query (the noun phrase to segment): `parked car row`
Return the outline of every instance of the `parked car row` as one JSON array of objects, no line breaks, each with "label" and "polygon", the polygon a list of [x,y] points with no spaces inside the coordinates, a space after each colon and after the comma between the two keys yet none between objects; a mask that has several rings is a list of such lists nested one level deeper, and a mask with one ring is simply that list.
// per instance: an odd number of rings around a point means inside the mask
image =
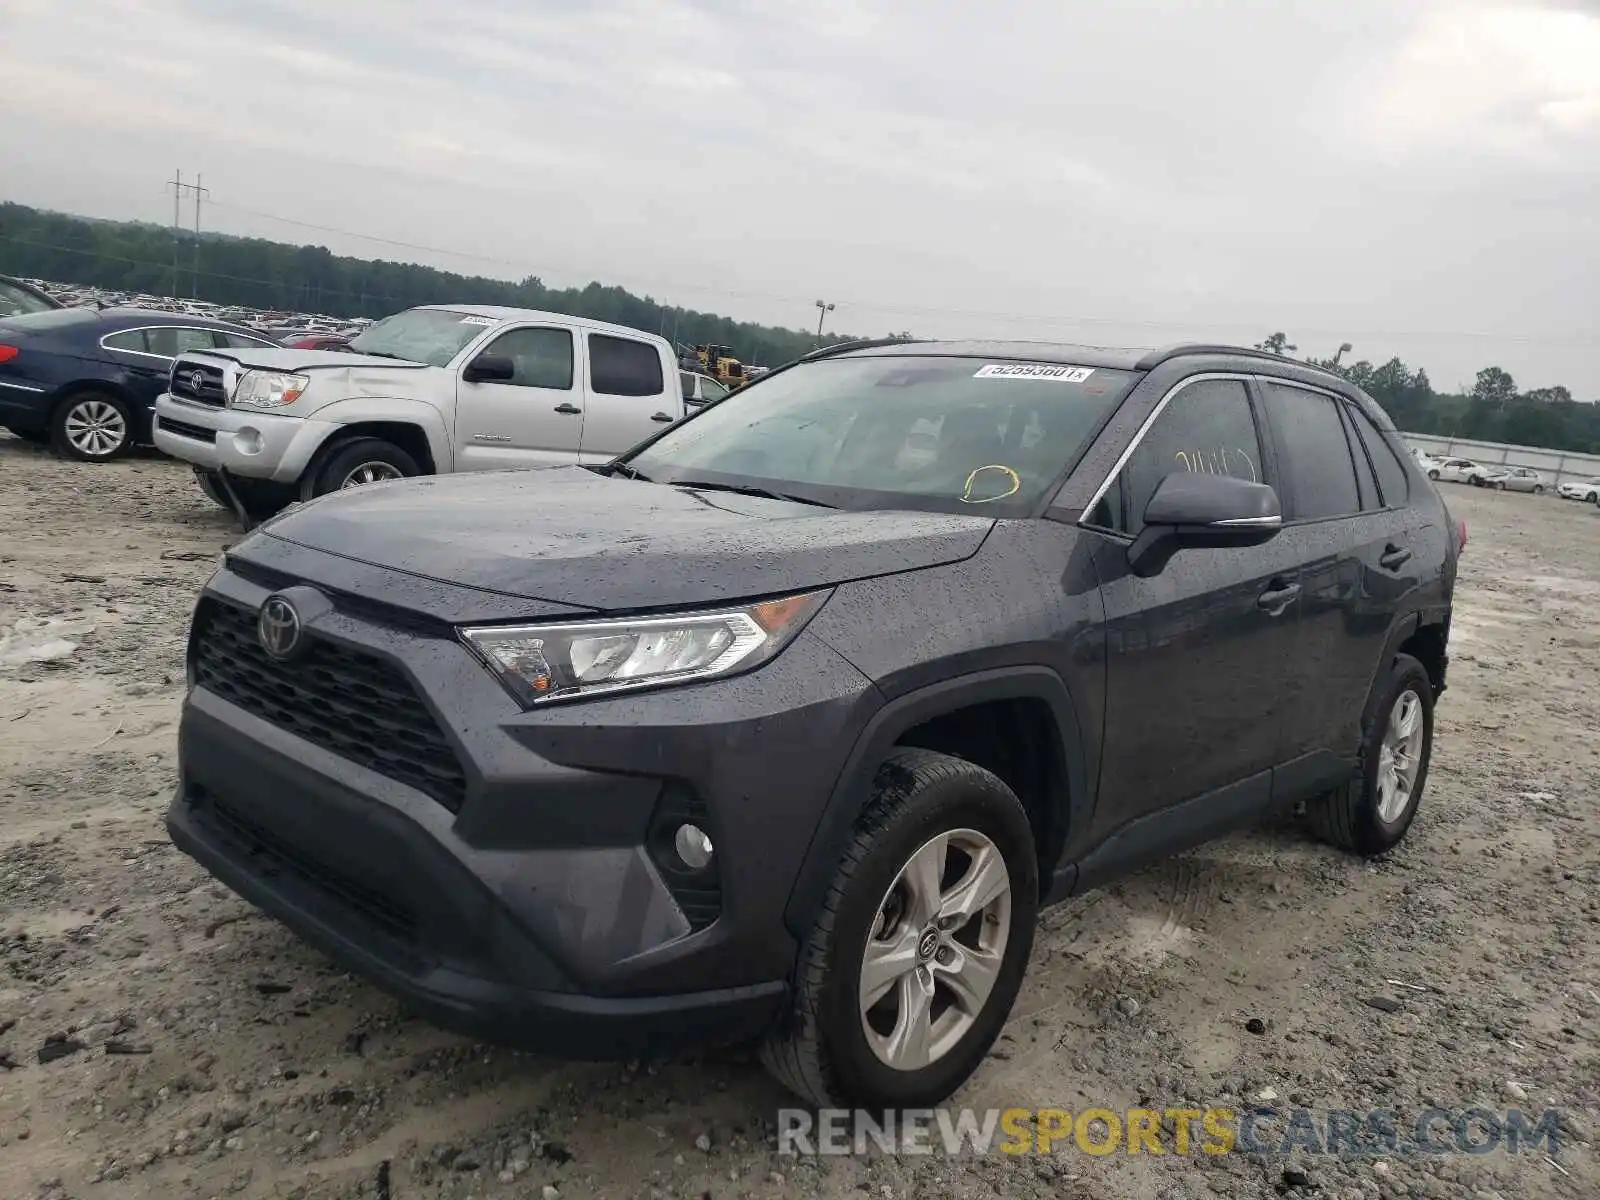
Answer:
[{"label": "parked car row", "polygon": [[[1485,464],[1461,457],[1439,456],[1418,449],[1413,451],[1413,456],[1428,477],[1437,482],[1459,482],[1494,490],[1513,491],[1543,495],[1551,486],[1542,473],[1532,468],[1505,464]],[[1558,497],[1600,504],[1600,477],[1562,481],[1554,490]]]}]

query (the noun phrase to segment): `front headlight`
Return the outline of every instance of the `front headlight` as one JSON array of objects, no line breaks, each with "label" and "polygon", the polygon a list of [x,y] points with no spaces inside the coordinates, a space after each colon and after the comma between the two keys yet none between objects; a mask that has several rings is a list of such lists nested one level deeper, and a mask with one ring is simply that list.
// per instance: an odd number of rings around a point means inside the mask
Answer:
[{"label": "front headlight", "polygon": [[233,407],[260,410],[268,410],[292,404],[299,399],[309,385],[308,377],[298,374],[260,370],[248,370],[239,378],[230,401]]},{"label": "front headlight", "polygon": [[662,617],[609,619],[573,623],[464,628],[458,633],[521,704],[527,706],[612,692],[698,681],[748,670],[773,658],[795,637],[831,593],[824,590],[729,609]]}]

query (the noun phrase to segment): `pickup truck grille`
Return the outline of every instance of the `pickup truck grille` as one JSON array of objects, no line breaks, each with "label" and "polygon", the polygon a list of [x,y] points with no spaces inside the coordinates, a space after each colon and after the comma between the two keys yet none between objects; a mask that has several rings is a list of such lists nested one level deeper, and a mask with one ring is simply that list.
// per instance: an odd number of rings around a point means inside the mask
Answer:
[{"label": "pickup truck grille", "polygon": [[223,372],[220,367],[192,361],[181,360],[174,364],[169,383],[169,393],[175,397],[215,407],[223,407],[226,402]]},{"label": "pickup truck grille", "polygon": [[207,596],[196,613],[192,650],[196,683],[265,721],[346,759],[427,794],[454,813],[464,801],[465,781],[461,764],[432,715],[404,674],[386,660],[309,635],[311,644],[298,657],[284,663],[269,657],[258,643],[255,612]]}]

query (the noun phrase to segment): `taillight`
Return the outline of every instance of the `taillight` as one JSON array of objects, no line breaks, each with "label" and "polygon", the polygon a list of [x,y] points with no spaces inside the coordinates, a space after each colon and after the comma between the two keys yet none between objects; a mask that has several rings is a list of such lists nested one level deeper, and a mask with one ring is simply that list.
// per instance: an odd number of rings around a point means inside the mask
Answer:
[{"label": "taillight", "polygon": [[1459,549],[1464,551],[1468,542],[1468,534],[1467,525],[1464,520],[1458,520]]},{"label": "taillight", "polygon": [[16,358],[20,352],[20,347],[9,345],[0,345],[0,363],[8,362]]}]

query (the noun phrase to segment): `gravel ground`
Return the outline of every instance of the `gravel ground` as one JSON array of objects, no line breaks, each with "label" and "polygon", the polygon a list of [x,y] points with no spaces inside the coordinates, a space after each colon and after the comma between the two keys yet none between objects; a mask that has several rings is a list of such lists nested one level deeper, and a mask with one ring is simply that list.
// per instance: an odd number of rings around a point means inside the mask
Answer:
[{"label": "gravel ground", "polygon": [[185,468],[148,456],[102,468],[66,463],[0,433],[0,635],[25,618],[86,622],[56,628],[78,648],[55,662],[0,666],[0,1197],[530,1197],[1035,1196],[1098,1198],[1267,1197],[1596,1197],[1600,1188],[1600,820],[1595,803],[1600,776],[1600,513],[1552,499],[1448,489],[1448,501],[1472,529],[1456,611],[1451,688],[1441,705],[1431,783],[1410,840],[1383,861],[1360,863],[1311,842],[1292,821],[1217,844],[1047,913],[1019,1006],[995,1055],[956,1102],[976,1107],[1238,1106],[1263,1097],[1316,1109],[1563,1108],[1561,1152],[1346,1161],[1328,1157],[1011,1155],[798,1160],[777,1156],[771,1134],[785,1095],[741,1055],[653,1065],[567,1065],[471,1044],[413,1019],[214,883],[168,845],[160,819],[172,786],[185,626],[194,594],[237,531],[198,495]]}]

